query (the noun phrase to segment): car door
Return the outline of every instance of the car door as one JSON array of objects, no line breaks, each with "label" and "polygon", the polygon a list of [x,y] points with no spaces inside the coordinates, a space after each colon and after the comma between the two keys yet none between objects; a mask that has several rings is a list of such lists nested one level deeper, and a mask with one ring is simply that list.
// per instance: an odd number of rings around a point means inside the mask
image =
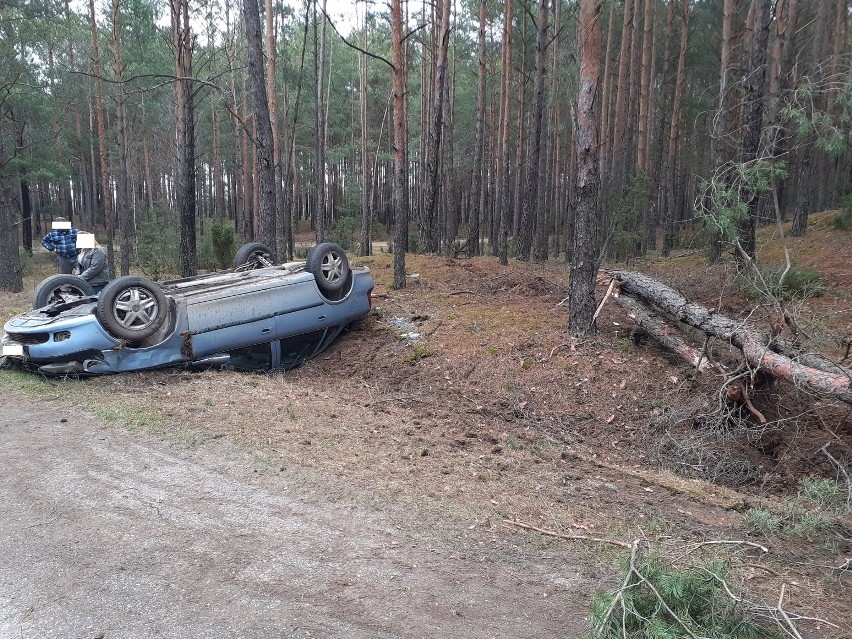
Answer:
[{"label": "car door", "polygon": [[299,282],[283,278],[268,278],[248,282],[242,285],[191,300],[188,304],[187,312],[194,357],[202,357],[217,352],[227,351],[263,342],[270,342],[281,336],[278,330],[279,316],[297,313],[322,304],[313,291]]}]

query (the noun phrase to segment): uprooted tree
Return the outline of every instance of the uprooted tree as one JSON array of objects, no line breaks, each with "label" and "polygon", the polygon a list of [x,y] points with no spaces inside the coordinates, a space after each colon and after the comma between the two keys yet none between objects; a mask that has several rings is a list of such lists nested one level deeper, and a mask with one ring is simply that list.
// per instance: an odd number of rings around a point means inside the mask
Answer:
[{"label": "uprooted tree", "polygon": [[852,370],[821,355],[801,352],[795,346],[780,338],[764,336],[746,324],[690,301],[676,290],[644,274],[628,271],[609,271],[621,289],[616,298],[628,311],[633,319],[655,340],[700,371],[712,368],[732,379],[741,371],[725,369],[721,363],[709,361],[707,351],[690,346],[676,323],[679,322],[703,332],[708,338],[716,338],[737,348],[742,354],[742,370],[757,372],[788,381],[803,389],[852,404]]}]

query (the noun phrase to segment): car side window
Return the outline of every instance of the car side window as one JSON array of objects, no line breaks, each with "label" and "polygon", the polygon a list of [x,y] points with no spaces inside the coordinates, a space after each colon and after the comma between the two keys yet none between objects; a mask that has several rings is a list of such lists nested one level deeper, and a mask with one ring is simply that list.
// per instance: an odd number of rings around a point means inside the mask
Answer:
[{"label": "car side window", "polygon": [[325,335],[325,329],[321,329],[305,333],[280,340],[281,357],[280,362],[280,368],[293,368],[312,356]]},{"label": "car side window", "polygon": [[254,371],[260,371],[269,370],[272,366],[272,351],[270,342],[263,343],[227,351],[231,359],[222,367],[227,370]]}]

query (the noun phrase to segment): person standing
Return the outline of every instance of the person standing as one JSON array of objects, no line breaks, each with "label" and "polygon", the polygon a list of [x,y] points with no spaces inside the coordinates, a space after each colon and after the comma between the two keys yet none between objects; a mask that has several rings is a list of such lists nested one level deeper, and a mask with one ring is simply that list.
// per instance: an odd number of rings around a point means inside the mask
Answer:
[{"label": "person standing", "polygon": [[53,221],[51,230],[42,240],[42,244],[48,251],[55,252],[59,271],[60,274],[71,274],[77,263],[78,250],[76,245],[77,237],[79,230],[71,225],[71,222],[62,217],[58,217]]},{"label": "person standing", "polygon": [[79,232],[77,246],[79,253],[76,262],[76,271],[78,276],[90,284],[96,293],[100,292],[112,278],[106,254],[102,247],[96,241],[93,233]]}]

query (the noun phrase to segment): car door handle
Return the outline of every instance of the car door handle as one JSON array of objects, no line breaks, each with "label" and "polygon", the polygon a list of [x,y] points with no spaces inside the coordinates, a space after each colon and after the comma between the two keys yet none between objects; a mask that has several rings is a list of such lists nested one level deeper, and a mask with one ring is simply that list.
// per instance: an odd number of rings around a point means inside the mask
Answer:
[{"label": "car door handle", "polygon": [[272,329],[270,328],[263,328],[261,332],[262,334],[266,334],[271,333]]},{"label": "car door handle", "polygon": [[321,315],[318,317],[318,321],[321,321],[326,319],[326,315]]}]

